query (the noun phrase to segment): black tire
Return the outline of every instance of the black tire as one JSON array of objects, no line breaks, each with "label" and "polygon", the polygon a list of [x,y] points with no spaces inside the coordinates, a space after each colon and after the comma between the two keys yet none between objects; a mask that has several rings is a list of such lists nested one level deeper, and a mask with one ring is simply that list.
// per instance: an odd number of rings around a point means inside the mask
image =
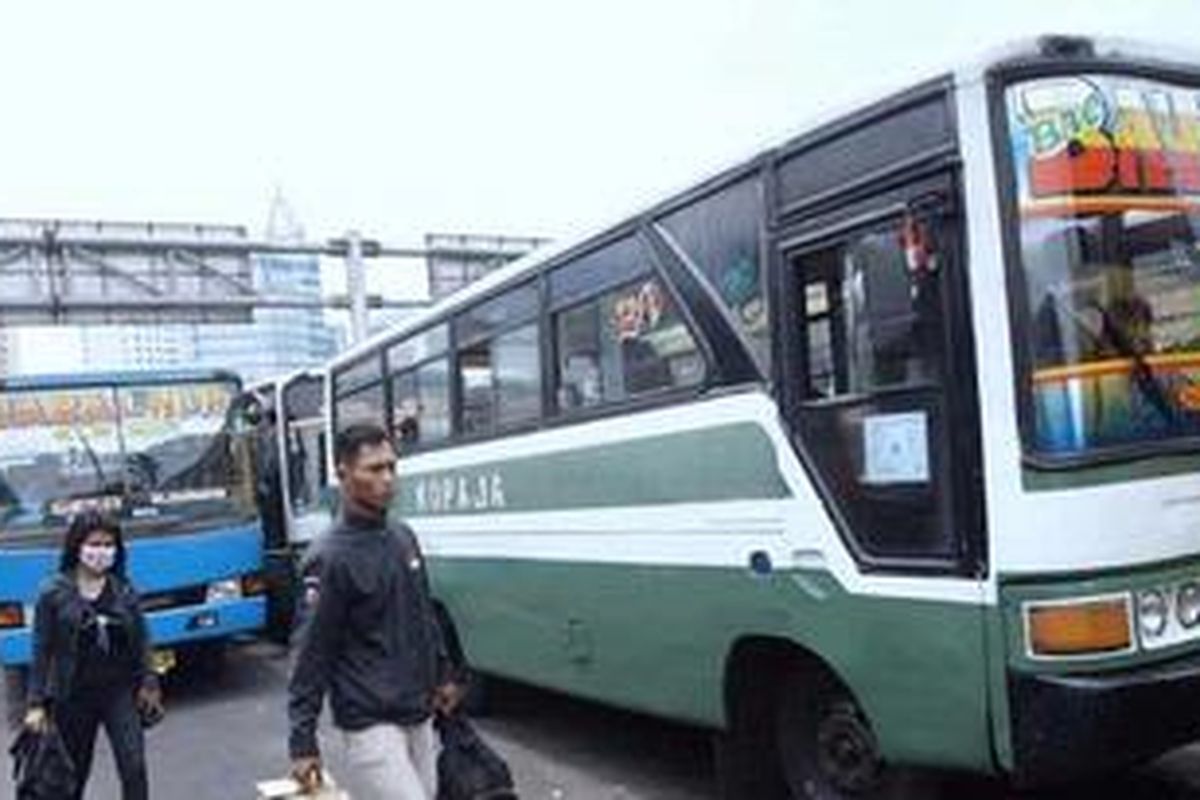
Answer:
[{"label": "black tire", "polygon": [[795,668],[789,671],[781,684],[775,716],[776,751],[790,798],[794,800],[861,800],[878,797],[884,793],[887,774],[874,734],[867,719],[849,692],[828,674],[818,669]]},{"label": "black tire", "polygon": [[267,588],[266,595],[267,615],[264,639],[287,648],[290,644],[297,624],[298,614],[298,601],[303,591],[296,564],[296,557],[290,549],[281,553],[277,552],[268,553],[264,562],[264,577]]},{"label": "black tire", "polygon": [[185,669],[196,675],[202,680],[208,681],[221,679],[226,671],[229,647],[228,642],[222,639],[211,640],[196,644],[182,655],[186,658]]},{"label": "black tire", "polygon": [[731,731],[715,734],[714,739],[715,769],[719,795],[724,800],[787,800],[787,790],[776,764],[774,746],[769,736],[763,738],[741,735]]},{"label": "black tire", "polygon": [[716,734],[713,740],[717,783],[722,800],[787,800],[787,788],[781,771],[775,734],[774,715],[778,697],[772,689],[770,675],[775,673],[773,666],[765,661],[757,664],[755,669],[740,671],[729,690],[728,728]]},{"label": "black tire", "polygon": [[8,730],[15,731],[19,729],[22,724],[26,709],[28,682],[28,668],[19,666],[6,666],[3,671],[4,683],[4,696],[5,720]]}]

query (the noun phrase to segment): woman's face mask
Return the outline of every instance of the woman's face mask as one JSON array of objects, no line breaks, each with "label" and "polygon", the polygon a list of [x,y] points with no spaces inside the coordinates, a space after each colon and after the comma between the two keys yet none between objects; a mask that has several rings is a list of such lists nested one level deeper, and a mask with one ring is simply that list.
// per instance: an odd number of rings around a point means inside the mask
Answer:
[{"label": "woman's face mask", "polygon": [[80,554],[80,562],[96,573],[104,573],[111,569],[115,562],[116,554],[116,549],[114,545],[98,545],[86,544],[81,547]]}]

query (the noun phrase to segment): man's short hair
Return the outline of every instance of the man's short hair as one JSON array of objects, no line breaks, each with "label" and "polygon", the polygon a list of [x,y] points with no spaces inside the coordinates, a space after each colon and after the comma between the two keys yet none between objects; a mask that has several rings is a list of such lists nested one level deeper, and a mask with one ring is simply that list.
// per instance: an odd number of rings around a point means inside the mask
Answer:
[{"label": "man's short hair", "polygon": [[376,423],[364,422],[349,425],[336,434],[334,445],[335,463],[349,465],[357,458],[363,448],[376,446],[387,443],[391,445],[391,440],[384,428]]}]

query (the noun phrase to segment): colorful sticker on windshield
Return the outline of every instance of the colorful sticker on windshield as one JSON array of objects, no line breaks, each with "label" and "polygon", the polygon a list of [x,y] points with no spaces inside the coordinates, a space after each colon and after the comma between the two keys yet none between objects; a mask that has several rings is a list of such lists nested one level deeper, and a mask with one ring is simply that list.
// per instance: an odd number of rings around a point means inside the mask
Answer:
[{"label": "colorful sticker on windshield", "polygon": [[1200,195],[1200,90],[1129,77],[1081,75],[1034,80],[1014,86],[1008,92],[1009,125],[1020,198],[1024,201],[1093,195],[1140,196]]}]

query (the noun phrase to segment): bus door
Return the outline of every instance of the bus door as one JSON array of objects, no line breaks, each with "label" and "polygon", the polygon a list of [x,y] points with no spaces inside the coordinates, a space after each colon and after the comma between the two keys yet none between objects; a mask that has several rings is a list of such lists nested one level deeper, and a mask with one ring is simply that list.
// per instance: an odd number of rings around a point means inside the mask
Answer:
[{"label": "bus door", "polygon": [[284,410],[281,445],[284,480],[285,511],[289,544],[294,549],[304,549],[331,524],[333,511],[328,468],[329,444],[326,440],[326,412],[323,379],[320,375],[305,373],[288,382],[283,389],[282,406]]},{"label": "bus door", "polygon": [[292,579],[287,543],[284,487],[282,477],[283,463],[280,450],[280,426],[279,389],[273,381],[251,389],[243,397],[247,421],[253,426],[248,435],[250,450],[253,455],[254,497],[262,533],[263,555],[263,573],[266,589],[266,635],[269,640],[286,643],[290,635]]},{"label": "bus door", "polygon": [[298,605],[302,592],[302,571],[305,552],[316,537],[329,528],[332,518],[328,486],[323,380],[319,375],[303,373],[286,380],[279,393],[279,424],[272,430],[278,466],[278,480],[281,496],[281,534],[267,551],[269,582],[269,613],[273,638],[283,642],[289,638],[297,617]]},{"label": "bus door", "polygon": [[779,274],[783,401],[794,444],[861,576],[857,583],[855,643],[822,642],[840,678],[855,694],[887,757],[914,763],[935,763],[950,748],[962,766],[984,767],[991,762],[982,509],[972,340],[951,178],[898,189],[790,229],[777,250]]},{"label": "bus door", "polygon": [[797,448],[838,521],[845,542],[863,570],[975,576],[983,572],[982,508],[971,331],[950,175],[860,201],[844,212],[793,226],[781,240],[784,371],[785,402]]}]

